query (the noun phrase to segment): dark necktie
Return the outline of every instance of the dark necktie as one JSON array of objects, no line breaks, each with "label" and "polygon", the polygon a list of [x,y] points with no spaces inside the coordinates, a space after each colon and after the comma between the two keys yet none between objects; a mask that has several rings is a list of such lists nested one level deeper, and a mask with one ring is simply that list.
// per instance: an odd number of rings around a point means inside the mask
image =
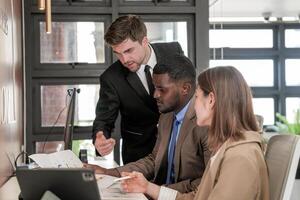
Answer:
[{"label": "dark necktie", "polygon": [[150,67],[149,65],[145,65],[145,69],[144,70],[148,86],[150,96],[153,96],[154,90],[154,86],[152,82],[151,72],[150,71]]},{"label": "dark necktie", "polygon": [[174,183],[174,173],[175,175],[174,166],[174,157],[176,146],[176,140],[178,132],[178,127],[180,123],[181,122],[177,121],[176,117],[174,117],[173,126],[171,136],[169,143],[168,163],[168,167],[167,174],[166,184],[170,184]]}]

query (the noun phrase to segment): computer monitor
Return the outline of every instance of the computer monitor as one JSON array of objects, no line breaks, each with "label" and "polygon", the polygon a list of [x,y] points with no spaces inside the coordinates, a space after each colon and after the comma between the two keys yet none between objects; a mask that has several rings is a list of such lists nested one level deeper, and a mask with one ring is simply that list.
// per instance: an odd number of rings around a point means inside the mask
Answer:
[{"label": "computer monitor", "polygon": [[75,108],[76,98],[77,92],[78,94],[80,90],[75,88],[71,89],[68,89],[68,94],[70,97],[69,105],[68,106],[66,122],[64,129],[64,150],[68,150],[66,149],[72,150],[73,131],[74,127],[74,122]]}]

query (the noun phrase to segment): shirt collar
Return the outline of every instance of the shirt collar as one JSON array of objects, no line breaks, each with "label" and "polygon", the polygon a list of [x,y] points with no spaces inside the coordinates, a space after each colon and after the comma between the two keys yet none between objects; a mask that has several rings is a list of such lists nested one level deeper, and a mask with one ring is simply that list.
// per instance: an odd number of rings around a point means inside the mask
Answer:
[{"label": "shirt collar", "polygon": [[149,45],[151,52],[149,59],[147,63],[147,65],[149,65],[153,71],[154,66],[157,64],[157,59],[154,51],[151,45],[149,43]]},{"label": "shirt collar", "polygon": [[183,108],[182,110],[178,112],[175,116],[177,121],[179,121],[181,124],[187,111],[189,105],[191,101],[191,99]]},{"label": "shirt collar", "polygon": [[[150,66],[150,70],[151,74],[152,74],[154,66],[155,66],[157,62],[155,53],[151,45],[149,44],[150,51],[151,51],[149,59],[146,65],[149,65]],[[143,63],[138,70],[137,72],[140,73],[144,73],[145,66]]]}]

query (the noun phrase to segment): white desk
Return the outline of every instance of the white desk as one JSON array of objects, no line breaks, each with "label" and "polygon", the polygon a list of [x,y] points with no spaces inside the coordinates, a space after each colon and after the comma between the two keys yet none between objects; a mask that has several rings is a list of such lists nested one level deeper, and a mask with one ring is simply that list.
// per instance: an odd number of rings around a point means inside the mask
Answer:
[{"label": "white desk", "polygon": [[3,200],[18,200],[18,195],[20,194],[20,190],[16,177],[11,177],[0,189],[0,199]]},{"label": "white desk", "polygon": [[290,200],[299,200],[300,198],[300,180],[298,179],[296,179],[296,180],[293,187],[292,195]]},{"label": "white desk", "polygon": [[[20,192],[20,190],[16,177],[12,177],[14,178],[10,178],[9,181],[4,184],[0,189],[0,199],[3,200],[18,200],[18,196]],[[294,186],[292,194],[291,200],[298,200],[300,196],[300,180],[296,180]]]},{"label": "white desk", "polygon": [[[20,193],[20,189],[16,177],[11,177],[0,189],[0,200],[18,200],[18,197]],[[94,158],[88,158],[89,163],[92,164],[96,164],[102,167],[109,168],[113,168],[118,166],[118,164],[114,161],[111,159],[106,159],[101,157],[98,157]]]}]

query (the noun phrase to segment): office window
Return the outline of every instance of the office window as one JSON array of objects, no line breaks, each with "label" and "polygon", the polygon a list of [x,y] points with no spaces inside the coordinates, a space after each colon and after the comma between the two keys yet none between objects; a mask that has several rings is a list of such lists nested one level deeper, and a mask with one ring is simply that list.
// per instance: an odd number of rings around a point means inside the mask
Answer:
[{"label": "office window", "polygon": [[[38,153],[51,153],[64,150],[64,141],[46,141],[46,138],[42,141],[35,142],[35,152]],[[80,149],[86,149],[87,151],[88,157],[94,157],[95,155],[95,148],[92,142],[92,139],[87,139],[83,140],[73,140],[72,143],[72,150],[78,157]]]},{"label": "office window", "polygon": [[104,37],[104,22],[52,22],[52,34],[47,34],[45,31],[45,22],[40,22],[40,63],[105,63],[105,49],[103,35]]},{"label": "office window", "polygon": [[38,153],[52,153],[56,152],[61,151],[65,148],[64,147],[63,137],[61,141],[46,141],[47,137],[48,136],[45,136],[44,141],[36,142],[35,143],[35,152]]},{"label": "office window", "polygon": [[273,74],[274,73],[273,68],[273,60],[269,60],[265,59],[263,60],[210,60],[210,67],[221,66],[233,66],[239,70],[242,74],[250,87],[274,86]]},{"label": "office window", "polygon": [[[99,2],[108,1],[106,0],[72,0],[73,4],[75,2]],[[54,2],[66,2],[66,0],[51,0]]]},{"label": "office window", "polygon": [[93,121],[95,118],[95,109],[98,99],[100,86],[91,84],[82,84],[78,85],[41,85],[41,127],[51,127],[53,126],[57,127],[61,127],[65,125],[66,118],[67,114],[67,106],[70,98],[67,94],[67,90],[75,87],[80,89],[80,93],[77,96],[75,110],[74,125],[84,127],[88,126],[92,126]]},{"label": "office window", "polygon": [[[64,6],[68,7],[73,6],[81,6],[85,5],[100,6],[108,6],[110,5],[112,0],[51,0],[52,7],[53,6]],[[27,1],[32,1],[32,5],[38,6],[37,5],[37,0],[29,0]]]},{"label": "office window", "polygon": [[290,48],[300,48],[300,29],[286,29],[285,32],[285,47]]},{"label": "office window", "polygon": [[210,48],[220,48],[224,47],[235,48],[272,48],[273,46],[273,31],[270,29],[255,29],[257,30],[249,29],[210,29],[209,34],[209,44]]},{"label": "office window", "polygon": [[289,97],[287,98],[286,99],[286,116],[287,120],[291,123],[295,123],[296,112],[298,108],[299,110],[300,108],[300,97]]},{"label": "office window", "polygon": [[285,62],[285,75],[286,85],[289,86],[300,86],[300,76],[299,78],[300,70],[300,59],[286,59]]},{"label": "office window", "polygon": [[187,54],[188,56],[187,35],[187,22],[183,21],[182,22],[178,21],[179,22],[145,22],[148,32],[148,37],[150,41],[150,42],[154,43],[161,42],[167,42],[178,41],[180,44],[186,56]]},{"label": "office window", "polygon": [[[124,0],[127,2],[140,2],[138,1],[143,2],[153,2],[153,0]],[[188,0],[169,0],[165,2],[171,1],[169,2],[185,2]]]},{"label": "office window", "polygon": [[274,124],[274,118],[275,114],[274,107],[274,99],[270,98],[253,98],[253,105],[254,113],[260,115],[264,117],[264,125],[270,125]]},{"label": "office window", "polygon": [[146,6],[144,5],[153,6],[157,6],[178,5],[190,5],[195,1],[193,0],[160,0],[156,1],[152,0],[119,0],[121,5],[141,5]]},{"label": "office window", "polygon": [[250,86],[254,97],[253,101],[255,113],[263,116],[265,120],[264,125],[273,125],[275,121],[275,113],[279,113],[291,120],[293,115],[293,110],[297,109],[297,103],[300,98],[300,80],[298,74],[300,74],[300,26],[297,24],[291,24],[287,23],[281,24],[274,24],[231,22],[227,21],[220,25],[215,22],[210,27],[210,67],[218,65],[232,65],[238,69],[243,75]]}]

